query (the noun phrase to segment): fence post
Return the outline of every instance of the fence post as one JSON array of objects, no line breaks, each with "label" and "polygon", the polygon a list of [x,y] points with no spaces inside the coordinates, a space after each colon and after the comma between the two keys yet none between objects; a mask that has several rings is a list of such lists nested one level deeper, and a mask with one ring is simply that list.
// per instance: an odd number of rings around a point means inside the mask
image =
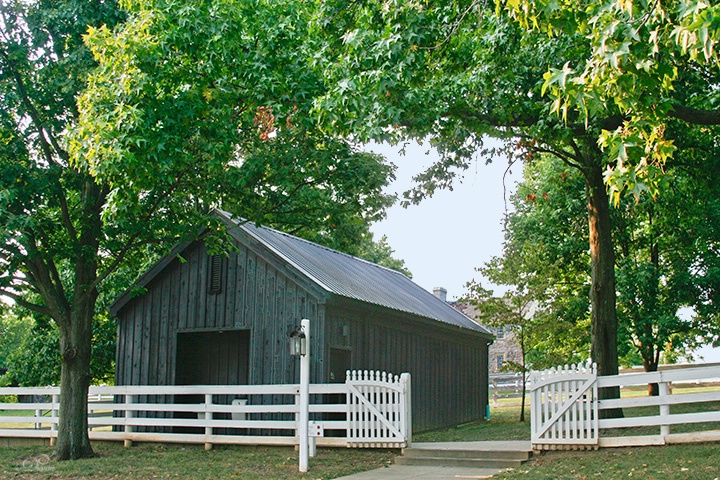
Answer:
[{"label": "fence post", "polygon": [[412,412],[411,377],[410,373],[402,373],[400,377],[403,388],[403,397],[401,400],[401,409],[405,410],[401,414],[401,420],[404,424],[404,429],[402,430],[406,438],[407,447],[410,447],[412,442]]},{"label": "fence post", "polygon": [[35,412],[35,417],[36,421],[35,425],[35,429],[41,429],[42,427],[41,418],[42,420],[42,410],[40,409],[36,409]]},{"label": "fence post", "polygon": [[213,427],[208,425],[208,422],[213,419],[213,414],[209,408],[212,403],[212,394],[205,394],[204,409],[206,410],[202,414],[202,419],[206,422],[205,433],[206,440],[204,444],[204,449],[207,451],[212,450],[213,446],[211,439],[213,432]]},{"label": "fence post", "polygon": [[[134,427],[128,423],[128,420],[132,418],[135,415],[131,409],[131,405],[135,402],[135,395],[125,394],[125,424],[124,431],[126,435],[133,432]],[[132,446],[132,440],[126,436],[124,440],[124,447],[128,448]]]},{"label": "fence post", "polygon": [[[659,412],[661,417],[669,417],[670,413],[670,405],[667,403],[669,392],[668,382],[660,382],[659,385],[659,394],[661,401]],[[667,425],[661,425],[661,436],[665,437],[670,434],[670,426],[666,424]]]},{"label": "fence post", "polygon": [[50,442],[50,446],[55,446],[56,442],[56,434],[58,427],[58,422],[59,408],[58,406],[60,397],[59,393],[52,396],[52,406],[51,415],[52,419],[51,426],[51,431],[56,433],[52,436],[51,435]]}]

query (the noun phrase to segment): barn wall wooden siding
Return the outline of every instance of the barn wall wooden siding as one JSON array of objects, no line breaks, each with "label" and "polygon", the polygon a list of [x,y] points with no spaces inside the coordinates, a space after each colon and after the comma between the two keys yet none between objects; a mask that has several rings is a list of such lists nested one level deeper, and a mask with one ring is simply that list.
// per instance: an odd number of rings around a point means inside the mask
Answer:
[{"label": "barn wall wooden siding", "polygon": [[[199,331],[250,330],[249,380],[251,384],[296,382],[299,374],[299,361],[289,355],[287,331],[301,319],[321,320],[324,312],[319,299],[247,247],[239,246],[238,250],[222,260],[222,287],[219,294],[208,293],[209,270],[211,261],[202,243],[191,246],[183,254],[184,262],[174,260],[146,286],[147,292],[133,299],[120,309],[117,348],[116,385],[175,385],[177,333]],[[324,354],[321,339],[316,334],[313,338],[313,346],[318,354]],[[313,374],[312,382],[321,382],[324,372],[316,368]]]},{"label": "barn wall wooden siding", "polygon": [[327,306],[327,332],[329,347],[346,345],[351,351],[351,365],[353,369],[389,371],[395,373],[410,372],[412,381],[413,431],[421,431],[455,425],[483,418],[488,400],[488,387],[487,364],[488,339],[477,336],[424,324],[414,317],[382,308],[354,308],[345,304],[341,307]]}]

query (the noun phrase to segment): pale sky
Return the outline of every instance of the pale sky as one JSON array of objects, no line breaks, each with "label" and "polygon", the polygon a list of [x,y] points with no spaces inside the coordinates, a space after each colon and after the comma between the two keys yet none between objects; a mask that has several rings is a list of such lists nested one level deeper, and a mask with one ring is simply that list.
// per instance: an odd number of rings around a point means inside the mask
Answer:
[{"label": "pale sky", "polygon": [[[406,266],[412,273],[414,282],[430,292],[435,287],[444,287],[448,292],[448,300],[455,299],[465,293],[465,284],[479,275],[475,270],[493,257],[501,255],[503,239],[502,221],[505,209],[505,200],[503,196],[503,175],[507,167],[507,161],[497,159],[485,166],[485,159],[479,157],[476,162],[463,173],[463,181],[455,184],[453,191],[441,190],[419,204],[404,208],[397,204],[388,211],[387,219],[374,225],[372,229],[377,241],[383,235],[387,236],[389,245],[395,250],[394,256],[405,261]],[[401,194],[413,186],[412,176],[423,171],[439,157],[428,145],[411,144],[406,148],[404,157],[398,153],[402,146],[374,145],[367,149],[382,154],[397,166],[396,181],[388,188],[389,192]],[[513,167],[512,174],[505,178],[509,206],[509,196],[517,182],[521,179],[521,167]]]},{"label": "pale sky", "polygon": [[[445,287],[449,301],[466,294],[465,284],[474,278],[480,278],[475,269],[496,256],[501,255],[504,237],[502,223],[506,205],[503,190],[503,176],[508,162],[498,159],[485,166],[485,159],[479,158],[463,175],[463,181],[455,184],[453,191],[443,190],[415,205],[404,208],[397,204],[389,209],[386,220],[371,226],[376,240],[386,234],[395,257],[404,260],[406,267],[413,273],[413,281],[431,293],[434,287]],[[401,146],[378,145],[368,146],[367,150],[380,153],[397,166],[396,179],[386,191],[400,194],[414,185],[411,177],[421,172],[438,158],[428,145],[409,144],[404,155],[399,154]],[[511,208],[509,198],[522,176],[522,166],[513,166],[512,173],[505,177],[507,208]],[[705,346],[696,352],[698,362],[720,362],[720,349]],[[483,280],[484,287],[494,287]]]}]

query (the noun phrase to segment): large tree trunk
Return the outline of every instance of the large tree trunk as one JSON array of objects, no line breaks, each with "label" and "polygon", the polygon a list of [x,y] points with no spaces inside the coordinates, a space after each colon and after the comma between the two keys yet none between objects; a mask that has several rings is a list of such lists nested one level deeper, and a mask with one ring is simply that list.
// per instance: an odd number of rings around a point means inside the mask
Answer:
[{"label": "large tree trunk", "polygon": [[[612,239],[609,200],[604,182],[600,163],[593,162],[584,171],[587,187],[590,250],[591,258],[591,289],[590,293],[591,309],[591,357],[598,367],[598,373],[602,376],[618,374],[617,322],[615,280],[615,260]],[[603,389],[599,392],[600,398],[619,398],[619,387]],[[619,416],[622,412],[607,412],[611,416]]]},{"label": "large tree trunk", "polygon": [[92,179],[87,179],[85,186],[83,200],[84,220],[78,230],[79,235],[78,242],[74,289],[69,318],[59,323],[61,356],[61,396],[60,415],[56,453],[59,460],[77,459],[94,456],[88,434],[87,409],[88,389],[92,379],[90,368],[92,348],[92,329],[98,293],[95,283],[97,279],[99,245],[98,240],[101,234],[101,209],[105,196]]},{"label": "large tree trunk", "polygon": [[56,451],[58,460],[64,460],[84,458],[93,456],[93,452],[88,435],[87,406],[88,390],[91,380],[90,367],[92,328],[95,302],[82,301],[78,299],[73,306],[73,313],[67,325],[61,327],[61,335],[60,344],[62,359],[61,372],[61,391],[59,415],[60,416]]}]

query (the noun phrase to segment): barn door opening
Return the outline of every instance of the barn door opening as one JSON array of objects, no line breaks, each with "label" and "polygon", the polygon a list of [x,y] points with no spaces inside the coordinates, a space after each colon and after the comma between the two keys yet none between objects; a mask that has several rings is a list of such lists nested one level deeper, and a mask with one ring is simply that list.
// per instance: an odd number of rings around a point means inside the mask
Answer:
[{"label": "barn door opening", "polygon": [[[329,350],[329,356],[328,381],[331,383],[345,383],[346,376],[346,372],[351,369],[351,350],[346,348],[341,348],[331,347]],[[346,394],[325,394],[325,402],[328,404],[346,404]],[[327,420],[344,421],[346,418],[346,413],[326,413],[323,419]],[[325,435],[331,437],[339,437],[347,435],[344,430],[326,430]]]},{"label": "barn door opening", "polygon": [[[249,365],[249,352],[250,334],[249,330],[234,330],[230,331],[186,332],[178,333],[177,340],[176,373],[176,385],[242,385],[248,383]],[[200,403],[204,401],[203,395],[184,395],[176,398],[176,403]],[[214,403],[231,403],[235,399],[224,395],[218,395],[213,398]],[[185,428],[181,433],[200,433],[201,429]],[[178,412],[175,417],[182,418],[191,418],[194,413],[184,414]]]},{"label": "barn door opening", "polygon": [[348,349],[331,347],[329,350],[329,383],[345,383],[346,371],[351,370],[351,350]]}]

